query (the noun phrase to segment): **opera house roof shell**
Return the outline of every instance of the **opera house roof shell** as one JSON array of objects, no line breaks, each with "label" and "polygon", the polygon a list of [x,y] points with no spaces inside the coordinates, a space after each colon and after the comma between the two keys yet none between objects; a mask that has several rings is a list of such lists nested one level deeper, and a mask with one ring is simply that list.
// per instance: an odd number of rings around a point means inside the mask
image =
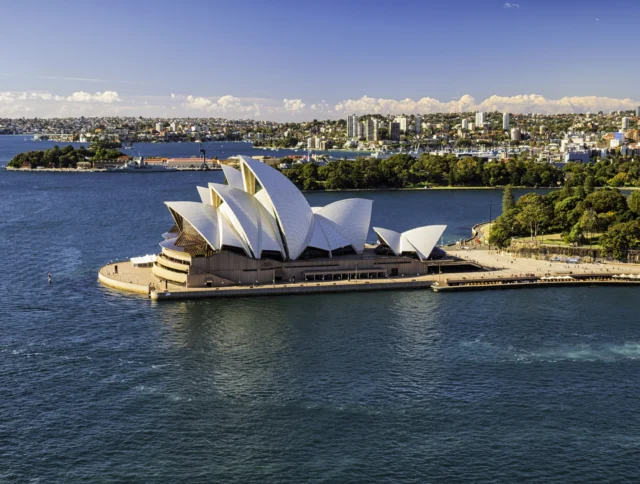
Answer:
[{"label": "opera house roof shell", "polygon": [[[241,251],[248,257],[256,259],[277,254],[284,260],[297,260],[308,248],[324,251],[330,258],[335,251],[351,250],[360,255],[364,250],[371,219],[372,201],[358,198],[341,200],[322,207],[311,207],[299,189],[283,174],[266,164],[251,158],[240,156],[240,170],[222,165],[227,184],[209,183],[207,187],[197,187],[202,202],[165,202],[175,221],[180,235],[187,232],[197,234],[214,252],[226,249]],[[400,233],[385,229],[374,229],[380,239],[397,255],[407,252],[415,252],[421,260],[427,259],[446,226],[427,226]],[[175,239],[165,241],[174,246]],[[175,233],[166,238],[179,236]]]}]

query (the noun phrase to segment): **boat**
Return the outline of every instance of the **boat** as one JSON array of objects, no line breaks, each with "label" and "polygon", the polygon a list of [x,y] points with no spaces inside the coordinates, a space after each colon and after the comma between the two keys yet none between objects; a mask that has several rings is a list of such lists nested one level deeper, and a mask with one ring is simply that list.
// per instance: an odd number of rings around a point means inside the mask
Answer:
[{"label": "boat", "polygon": [[162,165],[150,165],[144,161],[144,157],[140,156],[135,158],[121,166],[107,168],[107,172],[128,173],[157,173],[174,172],[178,171],[178,169],[167,166],[165,161]]}]

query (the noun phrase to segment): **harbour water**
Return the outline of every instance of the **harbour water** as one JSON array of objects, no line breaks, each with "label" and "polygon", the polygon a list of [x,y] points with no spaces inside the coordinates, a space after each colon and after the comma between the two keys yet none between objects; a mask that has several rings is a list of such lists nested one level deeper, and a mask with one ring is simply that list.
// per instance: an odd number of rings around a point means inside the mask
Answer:
[{"label": "harbour water", "polygon": [[[0,482],[366,482],[567,482],[636,481],[640,475],[637,456],[640,449],[640,330],[636,288],[577,288],[449,294],[409,291],[157,303],[108,290],[95,281],[97,268],[112,260],[153,252],[172,221],[163,200],[197,200],[196,185],[221,178],[219,173],[186,172],[160,176],[0,172],[0,322]],[[470,225],[488,218],[489,200],[496,216],[502,193],[490,190],[426,191],[307,194],[313,206],[358,195],[375,200],[372,224],[400,230],[428,223],[448,223],[445,242],[468,236]]]},{"label": "harbour water", "polygon": [[[248,142],[217,142],[203,142],[202,147],[206,148],[207,158],[225,159],[233,155],[256,156],[269,156],[282,157],[294,155],[299,156],[306,154],[306,150],[255,148]],[[178,157],[200,157],[199,149],[201,144],[192,142],[176,143],[160,143],[142,142],[133,144],[132,148],[121,151],[132,156],[159,157],[173,158]],[[61,148],[70,145],[77,147],[89,145],[77,143],[46,141],[34,141],[33,136],[13,135],[0,135],[0,166],[5,165],[18,153],[33,150],[45,150],[57,145]],[[325,154],[337,159],[352,158],[365,155],[369,152],[343,151],[323,151],[313,150],[314,154]]]}]

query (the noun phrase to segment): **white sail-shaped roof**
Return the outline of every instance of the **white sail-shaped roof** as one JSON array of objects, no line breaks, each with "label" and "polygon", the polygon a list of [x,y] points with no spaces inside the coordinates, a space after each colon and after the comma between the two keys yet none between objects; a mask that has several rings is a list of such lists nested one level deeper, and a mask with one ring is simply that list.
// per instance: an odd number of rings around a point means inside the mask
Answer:
[{"label": "white sail-shaped roof", "polygon": [[394,254],[398,255],[402,253],[402,245],[401,240],[402,234],[398,232],[388,229],[374,227],[373,229],[378,236],[379,240],[387,245],[392,250]]},{"label": "white sail-shaped roof", "polygon": [[416,252],[421,260],[427,259],[436,245],[438,241],[446,229],[446,225],[430,225],[416,228],[402,233],[403,239],[409,242],[414,247]]},{"label": "white sail-shaped roof", "polygon": [[369,230],[373,201],[365,199],[354,198],[334,202],[322,208],[316,212],[316,215],[320,215],[334,223],[340,232],[357,253],[362,253],[366,242],[366,238]]},{"label": "white sail-shaped roof", "polygon": [[241,248],[248,257],[253,257],[248,247],[244,241],[229,222],[220,209],[218,211],[219,239],[218,245],[221,248],[225,246],[232,247]]},{"label": "white sail-shaped roof", "polygon": [[228,184],[231,187],[239,189],[244,191],[243,180],[242,175],[240,171],[232,167],[227,165],[221,164],[221,166]]},{"label": "white sail-shaped roof", "polygon": [[222,184],[210,183],[209,187],[219,196],[224,203],[220,208],[232,224],[238,234],[242,236],[250,249],[254,258],[260,258],[263,250],[278,251],[285,256],[282,244],[280,243],[279,236],[271,224],[270,215],[266,210],[255,198],[245,191]]},{"label": "white sail-shaped roof", "polygon": [[275,215],[285,240],[288,257],[293,260],[297,259],[304,250],[312,234],[313,224],[313,214],[306,199],[294,184],[278,171],[265,164],[253,159],[241,156],[240,159],[244,169],[248,169],[256,180],[251,180],[244,176],[244,187],[250,194],[255,188],[255,181],[259,182],[265,192],[266,197],[263,203],[268,210]]},{"label": "white sail-shaped roof", "polygon": [[415,252],[421,260],[426,260],[434,249],[438,241],[446,229],[446,225],[433,225],[420,227],[401,233],[387,229],[375,227],[373,228],[381,241],[388,245],[395,255],[399,255],[405,252]]},{"label": "white sail-shaped roof", "polygon": [[[372,201],[364,199],[347,199],[334,202],[324,207],[310,207],[306,199],[293,183],[277,170],[256,160],[240,156],[241,171],[223,165],[228,184],[212,183],[206,188],[197,187],[202,202],[166,202],[180,230],[183,230],[185,219],[207,241],[214,250],[221,250],[225,247],[241,249],[248,257],[260,259],[265,251],[280,253],[283,259],[296,260],[308,246],[326,251],[329,256],[335,255],[335,250],[350,247],[360,254],[364,251],[372,210]],[[380,240],[387,245],[397,255],[409,252],[414,253],[422,260],[427,259],[447,226],[433,225],[413,229],[402,233],[382,228],[374,228]]]},{"label": "white sail-shaped roof", "polygon": [[314,232],[315,230],[315,224],[319,224],[326,239],[329,250],[334,250],[345,247],[349,247],[351,244],[349,240],[345,238],[340,229],[335,223],[319,214],[314,214]]},{"label": "white sail-shaped roof", "polygon": [[214,250],[219,250],[220,246],[218,242],[219,238],[219,228],[216,210],[212,206],[197,202],[182,201],[184,202],[164,202],[174,217],[176,223],[181,231],[183,226],[182,222],[176,215],[187,221],[207,242]]},{"label": "white sail-shaped roof", "polygon": [[208,188],[197,186],[197,189],[200,197],[203,204],[210,205],[212,205],[211,194]]},{"label": "white sail-shaped roof", "polygon": [[312,247],[320,249],[330,252],[331,248],[330,244],[320,224],[316,218],[314,225],[313,232],[308,244],[311,248]]}]

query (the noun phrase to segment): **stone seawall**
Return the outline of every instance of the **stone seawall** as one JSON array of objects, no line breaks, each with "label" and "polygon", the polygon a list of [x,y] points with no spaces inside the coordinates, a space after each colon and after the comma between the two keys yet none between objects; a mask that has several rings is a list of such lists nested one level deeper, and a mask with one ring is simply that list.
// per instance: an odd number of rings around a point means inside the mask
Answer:
[{"label": "stone seawall", "polygon": [[166,300],[199,298],[269,296],[305,294],[333,293],[356,292],[406,289],[422,289],[431,287],[433,280],[416,280],[406,281],[380,282],[353,282],[315,285],[311,283],[278,285],[274,287],[249,287],[201,289],[191,291],[187,290],[181,290],[177,292],[165,291],[152,291],[150,297],[154,300]]}]

